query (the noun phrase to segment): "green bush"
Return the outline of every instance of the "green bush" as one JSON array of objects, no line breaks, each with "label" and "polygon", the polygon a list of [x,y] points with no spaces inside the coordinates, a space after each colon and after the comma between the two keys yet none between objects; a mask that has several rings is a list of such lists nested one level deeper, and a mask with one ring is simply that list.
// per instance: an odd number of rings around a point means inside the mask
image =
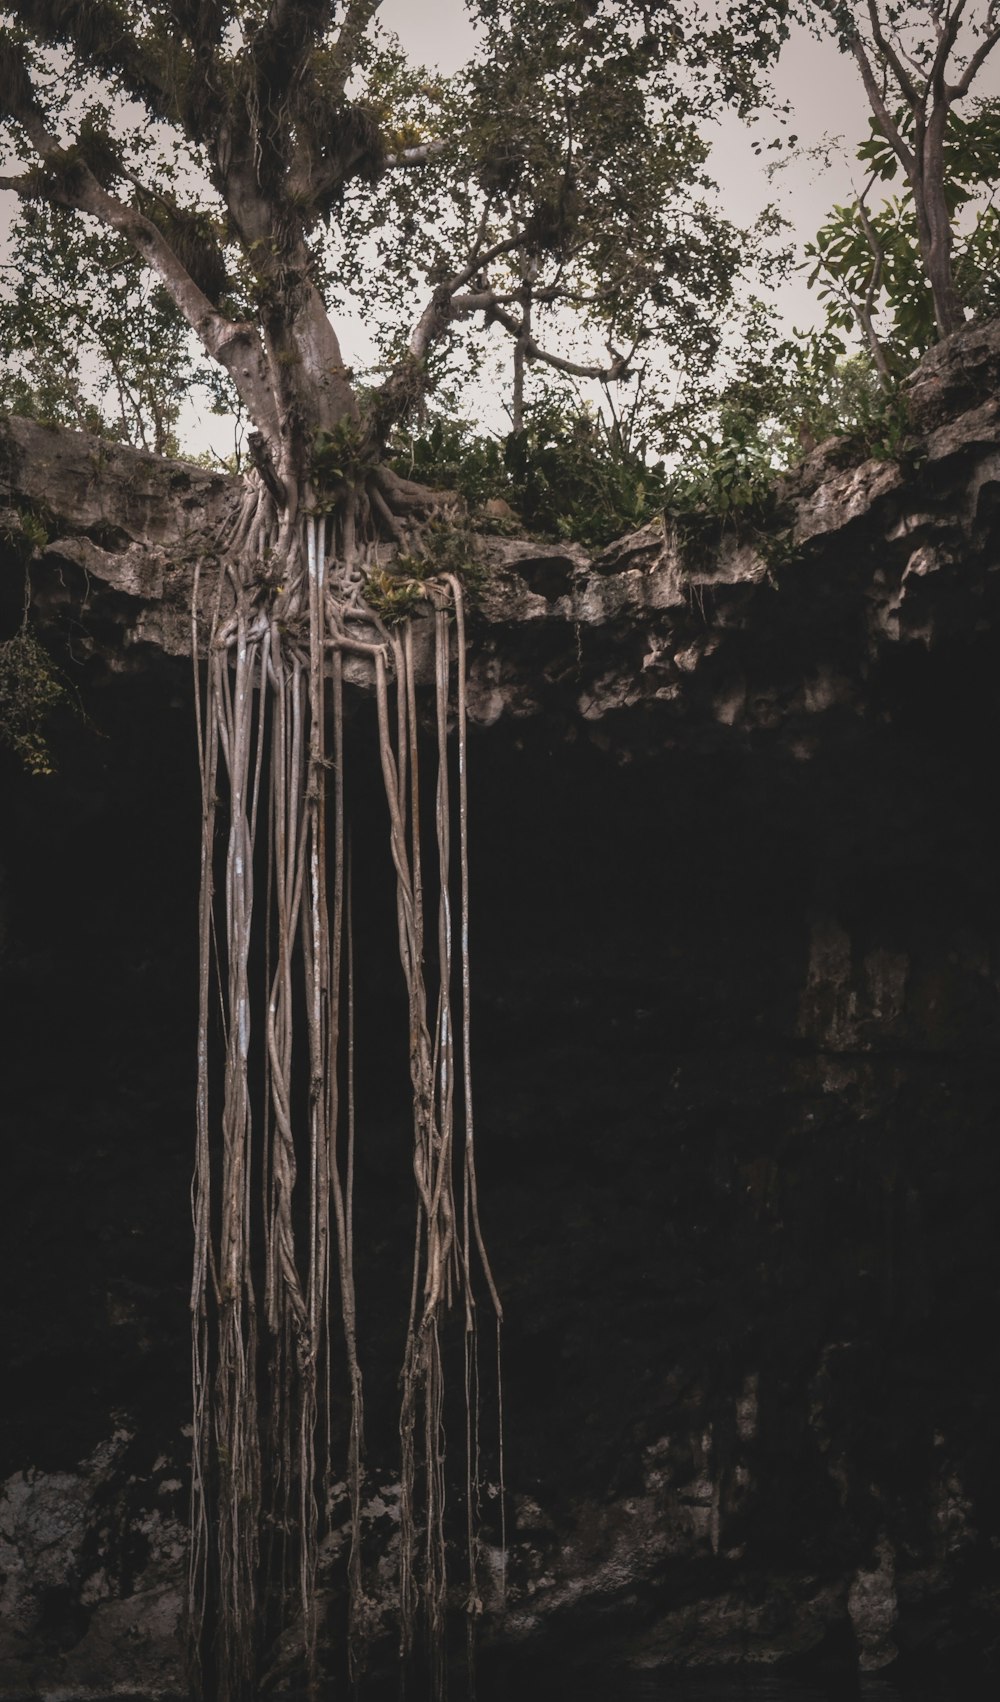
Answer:
[{"label": "green bush", "polygon": [[659,515],[668,481],[662,462],[649,466],[643,454],[624,443],[614,423],[610,428],[600,414],[546,400],[530,409],[525,429],[502,440],[477,434],[466,423],[437,420],[425,431],[394,445],[393,466],[405,476],[458,491],[474,515],[502,525],[502,514],[483,512],[489,504],[507,504],[524,528],[536,534],[599,546]]},{"label": "green bush", "polygon": [[38,776],[51,774],[55,767],[44,726],[55,707],[66,699],[68,694],[48,654],[26,624],[11,638],[0,644],[0,739],[17,754],[29,772]]}]

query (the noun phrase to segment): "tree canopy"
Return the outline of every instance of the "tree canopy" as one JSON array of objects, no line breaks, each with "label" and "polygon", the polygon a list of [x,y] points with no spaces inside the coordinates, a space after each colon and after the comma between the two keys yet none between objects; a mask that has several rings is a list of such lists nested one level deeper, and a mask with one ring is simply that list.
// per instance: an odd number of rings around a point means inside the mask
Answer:
[{"label": "tree canopy", "polygon": [[[376,444],[420,403],[460,332],[488,325],[510,338],[515,419],[522,415],[525,366],[612,380],[626,375],[644,343],[657,337],[688,370],[704,370],[718,349],[719,325],[747,240],[710,207],[701,121],[724,102],[749,110],[783,34],[784,5],[734,6],[723,17],[685,0],[669,5],[471,0],[480,46],[474,63],[450,82],[409,64],[380,26],[375,2],[188,6],[173,0],[136,10],[113,0],[29,0],[8,7],[0,58],[0,109],[22,169],[2,180],[51,222],[53,210],[80,215],[119,237],[153,273],[165,295],[225,372],[264,443],[278,484],[301,480],[316,433],[356,421]],[[380,335],[389,368],[363,398],[345,370],[336,326],[349,287]],[[170,365],[164,328],[156,325],[150,346]]]},{"label": "tree canopy", "polygon": [[[955,211],[970,198],[956,193],[959,185],[967,189],[970,175],[991,169],[992,162],[970,152],[970,127],[959,120],[955,106],[969,97],[978,76],[1000,41],[1000,4],[992,0],[927,0],[915,5],[904,0],[823,0],[804,9],[807,21],[825,23],[856,62],[872,113],[873,142],[866,156],[872,163],[872,178],[890,179],[899,167],[907,183],[907,217],[911,218],[923,275],[929,285],[938,334],[945,336],[963,324],[966,306],[956,277],[953,256]],[[860,224],[872,256],[871,285],[877,294],[886,268],[886,248],[877,231],[868,222],[863,196],[859,198]]]}]

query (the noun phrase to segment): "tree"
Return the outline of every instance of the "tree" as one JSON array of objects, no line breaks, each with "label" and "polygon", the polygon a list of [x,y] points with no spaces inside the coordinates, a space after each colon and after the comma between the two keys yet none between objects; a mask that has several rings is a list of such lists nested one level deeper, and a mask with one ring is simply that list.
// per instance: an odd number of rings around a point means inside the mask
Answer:
[{"label": "tree", "polygon": [[[953,258],[955,200],[949,193],[948,155],[956,139],[955,105],[968,96],[978,74],[1000,40],[1000,5],[997,0],[929,0],[923,4],[908,4],[903,0],[820,0],[819,6],[805,8],[806,22],[812,22],[817,11],[825,13],[843,51],[854,55],[873,114],[873,128],[901,166],[909,188],[921,265],[930,287],[938,336],[945,337],[964,323],[966,302],[956,280]],[[878,230],[869,227],[863,196],[858,203],[857,217],[870,253],[870,280],[876,294],[886,259]]]},{"label": "tree", "polygon": [[[913,197],[909,192],[872,209],[867,202],[873,186],[894,180],[899,165],[895,155],[873,121],[871,134],[856,155],[868,169],[867,181],[853,203],[835,207],[805,254],[812,267],[810,280],[827,306],[828,324],[837,331],[860,328],[883,381],[888,385],[935,342],[938,330],[921,254]],[[1000,258],[1000,223],[993,200],[1000,163],[1000,103],[984,100],[966,121],[952,111],[946,132],[943,157],[945,198],[953,224],[962,216],[952,253],[953,276],[960,300],[976,312],[991,313],[998,305],[996,285]]]},{"label": "tree", "polygon": [[[755,88],[750,72],[775,45],[762,29],[774,8],[741,9],[742,27],[702,37],[695,7],[557,3],[542,8],[484,0],[475,6],[485,35],[485,57],[455,89],[431,87],[371,32],[377,0],[339,8],[319,1],[242,7],[147,6],[139,30],[113,0],[39,0],[10,8],[22,31],[7,34],[2,65],[4,104],[29,163],[24,174],[3,181],[23,196],[87,214],[125,238],[156,274],[211,356],[224,367],[253,422],[288,525],[297,514],[316,434],[352,423],[376,459],[387,428],[420,399],[434,353],[460,320],[488,321],[509,333],[522,359],[589,376],[622,376],[635,343],[661,331],[694,358],[710,344],[737,260],[739,235],[711,217],[700,195],[706,149],[695,126],[720,96],[747,104]],[[343,366],[338,338],[317,285],[317,235],[362,191],[380,227],[390,214],[410,256],[403,284],[415,289],[422,259],[434,286],[412,326],[407,348],[375,396],[363,407]],[[93,96],[95,78],[179,133],[174,142],[205,175],[187,191],[148,157],[137,162]],[[579,308],[587,325],[622,343],[601,360],[575,361],[540,343],[533,315],[559,305]],[[379,466],[364,482],[383,529],[412,511],[410,495]],[[74,77],[46,78],[37,50],[43,43],[73,52]],[[65,144],[56,132],[71,119],[67,86],[85,109]],[[713,68],[696,83],[680,76],[685,64]]]},{"label": "tree", "polygon": [[[660,332],[692,366],[711,360],[740,249],[738,235],[709,214],[699,120],[723,100],[747,109],[784,29],[784,5],[737,6],[723,23],[687,0],[655,5],[597,0],[473,0],[483,56],[450,88],[409,67],[377,28],[378,0],[157,0],[138,11],[125,0],[21,0],[8,5],[0,50],[0,108],[21,166],[0,179],[44,220],[74,215],[136,254],[233,387],[254,428],[244,502],[214,549],[222,575],[196,589],[192,648],[207,664],[199,706],[203,823],[193,1312],[194,1431],[190,1608],[195,1648],[223,1698],[252,1692],[259,1644],[297,1611],[308,1666],[317,1664],[316,1566],[330,1489],[331,1290],[338,1294],[351,1417],[349,1438],[351,1647],[361,1643],[366,1609],[360,1555],[362,1408],[352,1250],[353,1107],[346,1091],[352,978],[344,780],[344,665],[361,660],[374,686],[406,990],[418,1222],[402,1380],[401,1613],[404,1648],[413,1644],[420,1595],[428,1656],[438,1685],[445,1602],[442,1321],[457,1301],[473,1354],[478,1300],[501,1312],[478,1220],[469,1060],[468,905],[461,578],[435,572],[427,523],[443,503],[388,464],[387,435],[420,404],[457,328],[487,324],[512,341],[515,422],[523,420],[525,370],[533,364],[611,382],[624,378],[642,341]],[[377,599],[385,543],[397,547],[397,580],[429,603],[434,655],[436,884],[424,864],[413,631],[387,625]],[[378,387],[364,394],[346,368],[330,307],[339,270],[356,283],[391,341],[407,297],[412,328]],[[447,763],[450,617],[457,651],[458,782]],[[607,346],[599,360],[556,348],[567,312]],[[476,1609],[476,1448],[467,1460],[469,1611]],[[452,800],[457,804],[459,857],[450,877]],[[268,964],[264,986],[251,981],[257,956]]]}]

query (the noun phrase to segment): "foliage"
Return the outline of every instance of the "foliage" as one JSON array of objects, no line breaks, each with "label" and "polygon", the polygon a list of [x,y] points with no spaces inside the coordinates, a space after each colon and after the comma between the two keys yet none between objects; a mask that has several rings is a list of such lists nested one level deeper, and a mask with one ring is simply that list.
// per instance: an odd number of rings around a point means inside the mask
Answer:
[{"label": "foliage", "polygon": [[[971,119],[960,119],[956,111],[1000,42],[1000,4],[993,0],[847,0],[818,0],[795,8],[798,15],[820,33],[827,29],[857,64],[872,113],[872,136],[860,152],[871,173],[852,210],[839,207],[815,246],[819,269],[840,293],[845,308],[857,320],[885,383],[892,382],[893,361],[883,348],[873,322],[887,271],[895,271],[897,325],[906,356],[928,344],[928,300],[920,297],[919,274],[927,292],[934,336],[945,337],[961,327],[995,248],[995,221],[990,217],[968,239],[956,265],[956,217],[976,195],[991,197],[998,162],[996,102],[980,102]],[[898,169],[907,183],[907,195],[872,220],[865,201],[873,183],[891,181]],[[865,237],[859,252],[858,231]]]},{"label": "foliage", "polygon": [[845,454],[896,459],[907,452],[910,427],[905,398],[897,388],[886,390],[867,352],[851,356],[842,337],[829,329],[791,337],[768,338],[768,320],[763,316],[728,385],[716,396],[708,427],[687,434],[663,494],[663,506],[690,539],[709,542],[727,528],[762,545],[770,560],[781,549],[779,479],[817,445],[840,439]]},{"label": "foliage", "polygon": [[835,339],[826,340],[818,333],[810,340],[811,362],[785,416],[794,421],[799,449],[806,449],[837,436],[860,453],[881,459],[891,459],[900,451],[909,429],[905,400],[898,388],[885,389],[870,358],[865,352],[848,357]]},{"label": "foliage", "polygon": [[0,407],[46,421],[92,431],[164,454],[177,454],[176,427],[182,401],[197,375],[187,329],[167,291],[149,278],[128,242],[72,210],[25,202],[13,227],[0,302],[0,346],[6,354],[6,370],[0,385]]},{"label": "foliage", "polygon": [[[660,342],[693,383],[713,365],[734,276],[752,262],[755,243],[714,208],[702,125],[726,105],[752,109],[785,31],[783,6],[769,0],[721,9],[711,23],[697,0],[650,7],[633,0],[468,1],[478,25],[476,62],[450,81],[408,64],[371,4],[179,8],[163,0],[134,12],[116,0],[84,0],[72,6],[21,0],[7,8],[18,24],[0,95],[29,168],[19,189],[49,205],[101,208],[150,260],[183,316],[202,335],[204,304],[261,332],[268,361],[293,363],[304,354],[290,327],[307,268],[334,309],[359,308],[389,370],[371,400],[377,435],[413,409],[458,360],[458,333],[475,324],[490,336],[460,338],[472,369],[499,334],[519,349],[519,388],[525,365],[622,377],[639,347]],[[111,363],[115,429],[166,442],[171,419],[145,421],[153,402],[139,375],[124,375],[111,321],[121,324],[120,305],[83,328]],[[289,371],[275,393],[303,417],[305,446],[337,420],[316,417],[315,368],[299,380]],[[153,323],[169,413],[179,349],[165,347],[167,326]],[[56,149],[23,141],[31,103],[51,134],[72,135]],[[51,316],[35,348],[76,340],[80,326]],[[260,387],[246,380],[242,400],[263,431]],[[251,368],[219,338],[238,389]],[[79,276],[107,276],[103,259]]]},{"label": "foliage", "polygon": [[[720,455],[724,465],[744,454],[743,483],[758,489],[777,473],[794,466],[806,452],[831,439],[842,439],[845,452],[890,459],[902,450],[909,428],[905,399],[897,388],[886,390],[868,352],[850,354],[842,338],[828,329],[776,341],[768,363],[743,372],[728,390],[719,418],[724,427],[709,439],[710,455]],[[687,459],[704,466],[706,455]]]},{"label": "foliage", "polygon": [[762,523],[769,517],[776,474],[773,452],[757,420],[745,412],[732,408],[723,411],[715,434],[701,438],[689,460],[671,478],[665,492],[664,507],[674,513],[703,512],[719,520],[737,524]]},{"label": "foliage", "polygon": [[35,551],[45,547],[51,535],[50,526],[51,517],[42,505],[20,503],[7,510],[0,528],[0,539],[23,565],[27,565]]},{"label": "foliage", "polygon": [[[983,97],[975,102],[968,119],[952,108],[948,113],[943,142],[943,156],[946,174],[946,199],[953,216],[996,184],[1000,171],[1000,99]],[[872,119],[868,138],[858,146],[857,157],[880,182],[896,181],[900,172],[900,163],[893,148]],[[899,106],[893,114],[893,120],[901,135],[909,142],[913,140],[914,118],[908,109]]]},{"label": "foliage", "polygon": [[[17,366],[7,361],[0,370],[0,411],[39,421],[44,424],[62,426],[99,435],[113,435],[110,425],[96,403],[85,394],[80,376],[73,360],[62,351],[37,347],[24,349]],[[0,304],[0,322],[5,317]]]},{"label": "foliage", "polygon": [[[462,496],[477,532],[528,529],[543,536],[571,539],[598,547],[668,511],[674,515],[701,516],[746,532],[772,523],[777,478],[820,442],[839,437],[857,453],[888,458],[901,452],[908,430],[905,403],[895,390],[887,394],[867,353],[851,355],[842,336],[828,329],[805,336],[776,337],[770,316],[759,315],[726,383],[706,395],[700,410],[665,416],[655,409],[624,422],[550,394],[542,405],[530,408],[525,432],[502,439],[477,433],[467,423],[437,418],[424,431],[397,435],[393,464],[404,476],[431,479]],[[633,428],[641,421],[661,437],[670,432],[670,458],[652,461],[648,439]]]},{"label": "foliage", "polygon": [[[937,338],[934,305],[921,254],[912,189],[907,188],[867,214],[860,200],[836,206],[805,251],[810,283],[825,306],[829,328],[855,334],[862,305],[870,310],[891,370],[902,375]],[[965,305],[981,315],[1000,312],[1000,219],[993,203],[993,191],[1000,174],[1000,100],[982,100],[968,120],[951,110],[944,143],[945,191],[950,215],[956,222],[956,245],[952,259],[956,288]],[[897,179],[900,165],[895,153],[872,120],[869,137],[857,148],[857,158],[869,172],[869,184],[888,184]],[[893,119],[904,136],[912,135],[912,117],[900,108]]]},{"label": "foliage", "polygon": [[463,514],[438,514],[415,535],[409,549],[396,555],[390,571],[378,566],[366,573],[365,599],[389,627],[400,623],[434,598],[427,588],[428,580],[442,581],[447,574],[460,580],[467,604],[475,606],[486,580],[487,570],[482,558],[478,526],[474,529]]},{"label": "foliage", "polygon": [[480,525],[504,530],[505,504],[521,524],[537,534],[601,545],[625,531],[642,525],[659,512],[667,480],[662,462],[648,463],[645,444],[634,447],[625,440],[618,420],[609,424],[602,412],[569,404],[551,394],[527,410],[525,429],[502,440],[479,434],[463,422],[435,420],[427,430],[397,441],[394,465],[408,477],[425,477],[460,493]]},{"label": "foliage", "polygon": [[392,39],[372,42],[367,63],[369,97],[396,139],[437,147],[424,170],[388,173],[375,188],[348,189],[325,274],[337,299],[364,298],[366,328],[401,384],[423,277],[436,295],[435,350],[419,353],[425,385],[466,384],[506,363],[515,432],[523,425],[521,390],[542,369],[617,378],[632,370],[639,349],[665,350],[688,386],[698,385],[720,356],[720,326],[734,302],[734,280],[763,253],[763,236],[738,229],[719,214],[706,166],[709,145],[701,129],[726,101],[751,106],[781,33],[774,6],[730,8],[728,26],[708,31],[698,6],[645,7],[634,4],[490,3],[478,0],[481,52],[465,72],[449,81],[407,64]]},{"label": "foliage", "polygon": [[640,526],[660,510],[664,486],[663,462],[649,465],[644,456],[622,443],[613,425],[609,427],[602,414],[586,410],[572,414],[550,402],[531,411],[525,432],[507,437],[505,459],[519,512],[529,528],[591,544],[603,544],[626,530]]},{"label": "foliage", "polygon": [[372,445],[365,437],[356,421],[348,418],[338,422],[333,428],[319,430],[314,440],[311,468],[312,480],[322,500],[328,501],[331,496],[342,495],[345,487],[363,478],[374,459]]},{"label": "foliage", "polygon": [[400,624],[416,611],[425,600],[426,594],[420,579],[410,574],[391,573],[381,568],[375,568],[367,575],[365,583],[365,594],[368,604],[387,626]]},{"label": "foliage", "polygon": [[440,514],[430,521],[419,535],[415,552],[399,555],[398,562],[401,570],[419,579],[454,574],[474,597],[482,583],[484,571],[480,560],[478,537],[462,516]]},{"label": "foliage", "polygon": [[421,430],[398,431],[389,446],[393,465],[404,477],[432,482],[440,487],[458,492],[471,511],[481,511],[490,500],[512,501],[512,486],[504,458],[502,441],[495,436],[477,433],[466,421],[438,415]]},{"label": "foliage", "polygon": [[50,775],[54,770],[54,763],[46,733],[46,724],[53,710],[67,699],[67,690],[45,649],[25,622],[14,636],[0,644],[0,738],[20,759],[29,773],[38,776]]}]

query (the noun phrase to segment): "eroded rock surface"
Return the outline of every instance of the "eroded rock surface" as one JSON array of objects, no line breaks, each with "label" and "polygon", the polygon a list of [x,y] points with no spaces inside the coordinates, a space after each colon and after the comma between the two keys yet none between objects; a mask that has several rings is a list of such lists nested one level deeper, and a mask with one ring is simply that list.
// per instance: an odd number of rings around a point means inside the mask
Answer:
[{"label": "eroded rock surface", "polygon": [[120,1427],[73,1471],[45,1472],[30,1468],[9,1478],[0,1491],[0,1681],[5,1695],[106,1695],[113,1684],[120,1691],[182,1693],[185,1687],[182,1623],[184,1572],[187,1543],[182,1476],[161,1455],[142,1482],[128,1470],[131,1433]]},{"label": "eroded rock surface", "polygon": [[[894,646],[974,636],[995,614],[1000,522],[1000,327],[995,323],[963,331],[928,357],[909,386],[913,430],[893,456],[859,461],[842,441],[821,446],[782,486],[779,513],[769,531],[745,536],[736,522],[720,531],[706,522],[695,536],[666,518],[592,556],[579,547],[487,536],[477,545],[486,570],[474,628],[469,712],[483,725],[542,714],[636,750],[646,742],[782,729],[808,756],[817,716],[840,709],[863,715],[870,711],[872,671]],[[32,593],[38,616],[72,643],[74,657],[117,671],[155,667],[156,657],[190,654],[193,565],[202,560],[202,604],[213,594],[212,551],[236,502],[236,486],[225,475],[12,419],[0,431],[8,507],[3,527],[16,534],[25,512],[39,516],[50,537],[32,563]]]}]

